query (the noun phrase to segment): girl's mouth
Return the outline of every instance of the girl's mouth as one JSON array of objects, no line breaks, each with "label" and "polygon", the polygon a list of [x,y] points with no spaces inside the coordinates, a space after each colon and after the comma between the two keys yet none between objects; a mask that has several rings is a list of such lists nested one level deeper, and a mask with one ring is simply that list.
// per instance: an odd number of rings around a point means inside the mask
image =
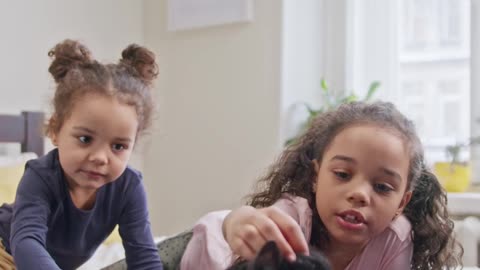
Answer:
[{"label": "girl's mouth", "polygon": [[366,221],[363,215],[358,211],[352,209],[352,210],[343,211],[337,215],[347,222],[355,224],[364,223],[366,223]]},{"label": "girl's mouth", "polygon": [[83,170],[83,173],[87,175],[89,178],[94,179],[99,179],[105,176],[106,175],[97,172],[91,171]]},{"label": "girl's mouth", "polygon": [[357,224],[362,223],[357,217],[353,215],[347,214],[348,215],[341,216],[345,221],[350,223]]},{"label": "girl's mouth", "polygon": [[348,210],[337,214],[337,221],[340,226],[345,229],[352,230],[359,230],[363,228],[367,225],[365,219],[361,213],[357,211],[353,210]]}]

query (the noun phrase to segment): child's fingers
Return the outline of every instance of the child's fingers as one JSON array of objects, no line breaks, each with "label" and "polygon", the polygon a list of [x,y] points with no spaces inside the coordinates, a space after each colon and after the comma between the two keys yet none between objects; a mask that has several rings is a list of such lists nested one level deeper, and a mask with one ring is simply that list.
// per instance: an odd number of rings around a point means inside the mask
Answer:
[{"label": "child's fingers", "polygon": [[295,260],[295,253],[294,251],[282,233],[280,229],[276,223],[269,217],[267,213],[263,214],[265,215],[256,219],[254,224],[262,237],[262,241],[261,246],[256,246],[257,253],[263,246],[267,241],[271,240],[275,241],[277,245],[282,252],[282,253],[287,255],[290,259]]},{"label": "child's fingers", "polygon": [[[267,213],[267,214],[277,225],[285,238],[294,252],[306,254],[308,255],[309,251],[307,242],[299,224],[290,216],[275,207],[269,207]],[[287,248],[283,250],[288,251]]]},{"label": "child's fingers", "polygon": [[254,258],[256,254],[256,251],[250,247],[246,241],[239,237],[236,237],[231,241],[230,246],[231,248],[234,253],[247,260],[250,260]]},{"label": "child's fingers", "polygon": [[[257,252],[261,250],[261,249],[265,244],[267,240],[259,230],[256,225],[256,221],[250,224],[245,224],[240,233],[239,232],[239,237],[255,252]],[[268,219],[267,217],[260,216],[255,220],[263,220]]]}]

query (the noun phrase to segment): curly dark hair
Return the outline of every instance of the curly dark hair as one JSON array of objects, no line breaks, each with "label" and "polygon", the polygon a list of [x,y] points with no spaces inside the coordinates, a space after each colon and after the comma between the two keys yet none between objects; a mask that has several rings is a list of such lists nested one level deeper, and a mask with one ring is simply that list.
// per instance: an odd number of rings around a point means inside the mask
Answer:
[{"label": "curly dark hair", "polygon": [[146,130],[151,124],[154,105],[152,94],[152,83],[158,74],[158,70],[154,53],[143,47],[133,44],[124,49],[122,53],[122,59],[116,64],[103,64],[93,59],[89,49],[77,41],[67,39],[55,46],[48,54],[52,59],[49,71],[57,84],[53,102],[53,113],[46,127],[47,136],[59,132],[65,120],[69,117],[75,101],[82,97],[87,93],[93,93],[117,98],[121,102],[135,108],[139,125],[138,132]]},{"label": "curly dark hair", "polygon": [[431,269],[453,269],[462,263],[463,249],[454,237],[453,222],[449,217],[446,205],[447,201],[446,194],[435,177],[425,165],[424,160],[423,148],[415,130],[414,124],[398,111],[392,103],[386,102],[365,103],[360,101],[341,105],[338,109],[318,115],[313,121],[309,129],[293,144],[287,147],[265,175],[258,180],[255,194],[250,195],[247,203],[255,207],[266,207],[272,205],[285,193],[306,198],[312,210],[312,235],[310,244],[318,247],[322,250],[329,241],[328,233],[317,212],[313,184],[317,176],[313,161],[321,162],[324,152],[336,135],[349,126],[360,123],[371,124],[394,131],[404,140],[408,148],[410,157],[407,188],[413,192],[411,200],[404,209],[404,215],[411,221],[414,247],[411,268],[424,270]]}]

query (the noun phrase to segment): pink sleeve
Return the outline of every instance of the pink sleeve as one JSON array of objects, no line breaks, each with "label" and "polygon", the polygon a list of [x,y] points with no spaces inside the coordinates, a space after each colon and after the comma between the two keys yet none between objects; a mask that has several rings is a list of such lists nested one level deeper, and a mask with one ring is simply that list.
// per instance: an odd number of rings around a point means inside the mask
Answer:
[{"label": "pink sleeve", "polygon": [[284,194],[282,198],[275,202],[274,206],[277,207],[295,219],[300,226],[305,237],[308,243],[310,241],[311,231],[311,225],[312,213],[307,201],[305,198],[292,196],[288,194]]},{"label": "pink sleeve", "polygon": [[214,270],[225,270],[233,261],[233,255],[230,248],[223,235],[222,228],[223,220],[230,211],[224,210],[226,211],[220,211],[212,212],[204,216],[194,225],[192,238],[189,242],[181,260],[180,267],[181,270],[207,269]]}]

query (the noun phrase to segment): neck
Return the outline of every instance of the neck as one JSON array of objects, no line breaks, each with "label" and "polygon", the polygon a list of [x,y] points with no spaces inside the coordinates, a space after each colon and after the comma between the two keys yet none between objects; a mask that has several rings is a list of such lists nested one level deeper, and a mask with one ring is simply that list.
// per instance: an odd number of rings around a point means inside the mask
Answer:
[{"label": "neck", "polygon": [[85,210],[89,210],[93,208],[95,202],[96,196],[96,190],[84,190],[80,189],[76,188],[78,189],[70,189],[69,192],[73,203],[78,209]]}]

